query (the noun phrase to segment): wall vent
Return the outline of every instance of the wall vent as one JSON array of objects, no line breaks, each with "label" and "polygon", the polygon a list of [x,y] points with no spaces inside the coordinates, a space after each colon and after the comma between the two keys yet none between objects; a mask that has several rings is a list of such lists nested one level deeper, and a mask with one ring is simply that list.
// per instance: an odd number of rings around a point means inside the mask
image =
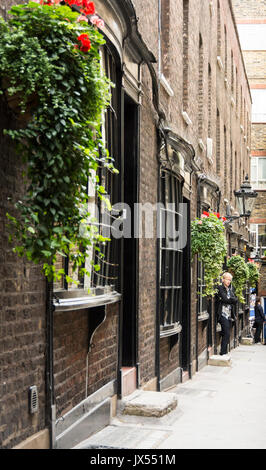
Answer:
[{"label": "wall vent", "polygon": [[39,411],[38,393],[37,387],[36,385],[29,387],[29,411],[32,415],[33,414]]}]

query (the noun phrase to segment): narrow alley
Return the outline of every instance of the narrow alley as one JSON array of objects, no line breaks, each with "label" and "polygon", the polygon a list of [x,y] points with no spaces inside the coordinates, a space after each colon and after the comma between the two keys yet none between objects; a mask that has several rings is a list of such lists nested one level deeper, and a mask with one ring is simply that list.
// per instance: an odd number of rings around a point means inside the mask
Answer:
[{"label": "narrow alley", "polygon": [[178,408],[161,418],[150,418],[139,416],[124,415],[120,413],[112,420],[110,425],[75,447],[81,449],[98,448],[150,449],[266,449],[266,408],[264,403],[266,394],[266,347],[261,344],[248,346],[243,344],[231,351],[232,367],[223,367],[207,365],[194,375],[192,379],[177,386],[170,390],[178,395]]}]

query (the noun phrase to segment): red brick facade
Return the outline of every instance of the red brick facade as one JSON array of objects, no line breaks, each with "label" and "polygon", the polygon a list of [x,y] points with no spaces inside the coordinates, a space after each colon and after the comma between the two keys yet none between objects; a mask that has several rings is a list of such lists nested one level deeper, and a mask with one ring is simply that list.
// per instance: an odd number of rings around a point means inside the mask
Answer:
[{"label": "red brick facade", "polygon": [[[190,182],[185,184],[184,197],[189,200],[192,220],[198,215],[198,175],[203,174],[221,191],[219,211],[224,215],[227,204],[234,206],[233,190],[238,188],[249,169],[251,99],[230,1],[161,0],[161,31],[158,25],[158,0],[134,0],[139,31],[145,44],[158,61],[152,65],[156,73],[160,105],[165,115],[165,122],[180,139],[193,147],[195,156]],[[0,235],[1,247],[0,260],[1,310],[0,314],[1,342],[0,356],[1,366],[1,406],[0,447],[10,448],[49,425],[45,417],[46,400],[45,393],[46,300],[45,283],[39,268],[16,258],[7,240],[5,213],[8,207],[7,196],[20,194],[22,190],[20,161],[1,133],[1,177]],[[88,354],[88,312],[84,310],[54,312],[54,370],[56,418],[60,418],[84,399],[111,381],[118,380],[119,371],[120,325],[119,303],[107,306],[106,320],[97,330],[93,339],[93,347]],[[162,381],[182,367],[182,333],[171,350],[169,338],[158,338],[157,311],[158,280],[157,263],[158,252],[155,225],[153,238],[140,238],[138,252],[137,346],[137,362],[139,366],[139,386],[144,387],[149,382],[157,379],[158,370]],[[141,66],[141,83],[138,198],[141,203],[158,203],[159,166],[158,159],[158,113],[154,105],[151,74],[146,64]],[[192,374],[207,361],[208,348],[212,351],[219,346],[220,334],[216,330],[213,309],[210,313],[212,336],[208,332],[208,321],[198,321],[197,300],[197,262],[192,260],[189,336],[189,367]],[[32,418],[28,411],[28,387],[38,385],[40,412]],[[247,238],[247,231],[236,223],[234,227],[236,244],[240,253],[244,252],[244,244],[239,237]],[[212,153],[207,159],[207,138],[212,139]],[[95,0],[96,7],[103,10],[106,6],[105,0]],[[1,128],[5,125],[4,118],[6,111],[1,110]],[[192,123],[185,123],[184,110]],[[217,199],[211,209],[217,210]],[[88,375],[86,378],[86,363],[88,359]]]}]

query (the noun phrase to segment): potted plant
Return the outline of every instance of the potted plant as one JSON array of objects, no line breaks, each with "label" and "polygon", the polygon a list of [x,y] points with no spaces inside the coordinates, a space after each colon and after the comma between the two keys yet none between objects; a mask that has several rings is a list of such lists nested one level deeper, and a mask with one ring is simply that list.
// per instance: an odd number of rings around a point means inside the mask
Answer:
[{"label": "potted plant", "polygon": [[209,212],[204,211],[200,218],[198,216],[191,224],[191,247],[192,257],[197,253],[199,261],[204,264],[204,282],[206,286],[204,296],[214,296],[217,290],[216,288],[221,274],[224,260],[227,250],[227,244],[225,235],[224,218],[221,218],[219,213]]}]

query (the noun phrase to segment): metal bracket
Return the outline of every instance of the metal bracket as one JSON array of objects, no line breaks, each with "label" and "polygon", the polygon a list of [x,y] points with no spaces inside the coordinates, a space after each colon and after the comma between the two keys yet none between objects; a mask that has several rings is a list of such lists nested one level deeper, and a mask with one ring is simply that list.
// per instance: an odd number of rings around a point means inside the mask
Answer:
[{"label": "metal bracket", "polygon": [[88,340],[89,350],[91,350],[92,346],[92,340],[94,335],[96,331],[103,322],[105,321],[106,317],[106,306],[104,305],[105,306],[101,306],[89,309],[88,318]]}]

